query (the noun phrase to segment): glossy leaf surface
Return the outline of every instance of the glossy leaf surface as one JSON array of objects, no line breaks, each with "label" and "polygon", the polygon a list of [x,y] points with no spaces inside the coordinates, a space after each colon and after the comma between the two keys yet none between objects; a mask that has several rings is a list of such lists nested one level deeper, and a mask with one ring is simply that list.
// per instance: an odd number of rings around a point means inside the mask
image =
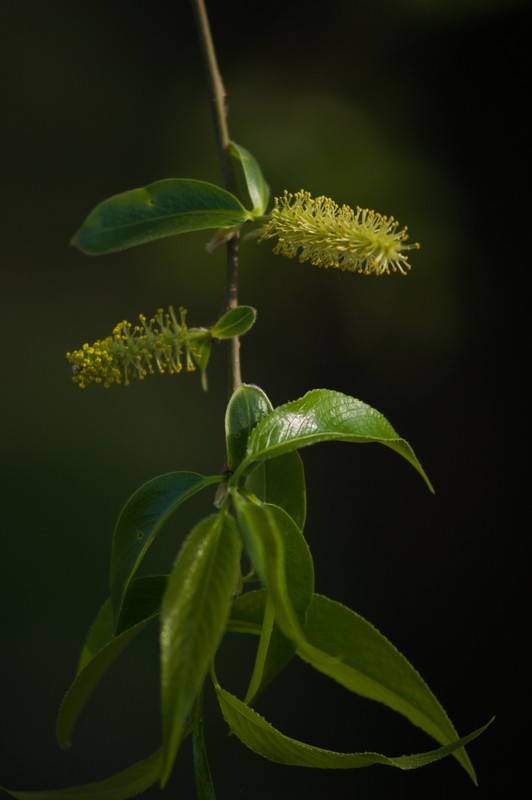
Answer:
[{"label": "glossy leaf surface", "polygon": [[89,698],[102,678],[120,654],[154,616],[158,614],[162,598],[166,585],[166,576],[152,576],[138,579],[131,584],[124,604],[123,631],[114,637],[113,630],[111,604],[109,600],[104,604],[90,630],[82,651],[76,677],[66,694],[60,708],[56,725],[56,733],[60,746],[64,748],[69,745],[72,731]]},{"label": "glossy leaf surface", "polygon": [[173,472],[156,477],[140,487],[127,502],[121,512],[113,534],[110,574],[111,596],[115,626],[119,628],[122,603],[128,585],[149,547],[164,524],[179,506],[202,489],[222,481],[222,476],[205,477],[193,472]]},{"label": "glossy leaf surface", "polygon": [[16,791],[0,787],[0,789],[18,800],[100,800],[127,800],[145,791],[156,783],[159,779],[161,767],[161,752],[158,751],[146,760],[139,762],[107,779],[78,786],[55,790],[33,791]]},{"label": "glossy leaf surface", "polygon": [[183,544],[170,577],[161,609],[161,676],[163,736],[163,751],[162,786],[169,776],[195,701],[202,687],[208,670],[224,631],[232,597],[239,574],[241,542],[234,521],[226,514],[221,512],[200,521]]},{"label": "glossy leaf surface", "polygon": [[367,752],[359,753],[343,753],[312,746],[284,735],[255,711],[236,697],[225,690],[217,686],[217,694],[223,716],[230,728],[247,747],[259,755],[272,761],[293,766],[327,769],[350,769],[379,764],[407,770],[420,767],[443,758],[474,739],[484,731],[487,725],[465,737],[439,749],[418,754],[389,757],[376,753]]},{"label": "glossy leaf surface", "polygon": [[227,455],[229,469],[234,472],[245,455],[249,437],[254,427],[272,411],[271,403],[265,393],[258,386],[243,384],[234,392],[229,401],[225,416],[225,424]]},{"label": "glossy leaf surface", "polygon": [[261,169],[256,159],[248,150],[232,141],[229,148],[229,153],[232,159],[237,177],[248,195],[251,202],[253,213],[260,215],[266,211],[269,199],[269,189]]},{"label": "glossy leaf surface", "polygon": [[206,182],[190,179],[165,179],[144,187],[118,194],[97,205],[74,236],[72,243],[85,253],[91,255],[113,252],[172,235],[205,229],[239,226],[252,217],[236,197],[220,187]]},{"label": "glossy leaf surface", "polygon": [[220,318],[210,330],[210,334],[215,338],[224,339],[242,335],[250,329],[256,320],[256,310],[250,306],[238,306],[230,310]]},{"label": "glossy leaf surface", "polygon": [[401,438],[382,414],[361,401],[338,392],[317,388],[298,400],[290,402],[277,408],[256,426],[248,440],[246,457],[240,466],[239,473],[243,472],[251,462],[277,456],[287,452],[324,441],[337,441],[361,443],[380,443],[399,453],[419,472],[431,490],[431,484],[409,444]]}]

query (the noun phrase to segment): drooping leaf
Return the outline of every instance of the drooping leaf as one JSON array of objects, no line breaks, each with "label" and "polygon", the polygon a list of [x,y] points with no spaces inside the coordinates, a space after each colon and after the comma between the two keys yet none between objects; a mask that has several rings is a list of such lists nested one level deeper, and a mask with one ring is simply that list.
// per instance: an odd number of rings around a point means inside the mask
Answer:
[{"label": "drooping leaf", "polygon": [[72,243],[85,253],[91,255],[113,252],[172,235],[206,229],[239,226],[253,217],[235,196],[214,184],[191,179],[165,179],[144,187],[121,193],[105,200],[95,207],[73,238]]},{"label": "drooping leaf", "polygon": [[163,762],[161,783],[164,787],[169,776],[195,701],[203,685],[208,669],[223,635],[233,593],[237,584],[241,544],[234,521],[224,511],[204,519],[198,523],[183,544],[170,577],[161,610],[161,670],[163,741]]},{"label": "drooping leaf", "polygon": [[111,596],[115,626],[118,630],[123,599],[129,583],[148,549],[162,527],[176,509],[184,502],[202,489],[222,481],[222,476],[213,476],[205,477],[193,472],[174,472],[159,476],[142,485],[130,498],[121,511],[113,535],[110,574]]},{"label": "drooping leaf", "polygon": [[[449,745],[459,739],[458,734],[440,703],[420,675],[400,652],[371,624],[354,612],[337,602],[315,594],[307,613],[305,628],[305,642],[298,644],[298,655],[317,669],[337,681],[351,691],[382,703],[401,714],[442,745]],[[474,770],[464,749],[456,749],[453,754],[474,781]]]},{"label": "drooping leaf", "polygon": [[257,314],[255,309],[250,306],[238,306],[230,310],[221,317],[210,330],[210,334],[215,338],[224,339],[242,335],[250,329],[255,322]]},{"label": "drooping leaf", "polygon": [[232,159],[237,177],[248,195],[251,202],[253,214],[263,215],[268,205],[269,195],[269,189],[261,169],[256,159],[248,150],[232,141],[229,148],[229,153]]},{"label": "drooping leaf", "polygon": [[252,462],[274,457],[290,451],[324,441],[337,441],[363,443],[380,443],[399,453],[418,471],[433,492],[430,482],[409,444],[401,438],[382,414],[361,401],[341,393],[323,389],[309,391],[304,397],[278,407],[257,425],[248,439],[246,456],[239,467],[237,477],[245,471]]},{"label": "drooping leaf", "polygon": [[478,729],[467,736],[438,749],[418,754],[389,757],[376,753],[367,752],[357,753],[345,753],[328,750],[310,745],[284,735],[255,711],[236,697],[220,687],[217,687],[217,694],[223,716],[233,733],[250,749],[261,756],[275,762],[302,767],[325,769],[350,769],[379,764],[407,770],[417,768],[441,759],[460,748],[481,734],[490,723]]},{"label": "drooping leaf", "polygon": [[275,621],[285,635],[294,645],[304,641],[303,627],[308,606],[312,596],[313,579],[313,569],[310,553],[299,529],[288,515],[279,508],[260,503],[249,502],[240,494],[235,491],[233,498],[238,524],[247,552],[263,586],[268,590],[274,603]]},{"label": "drooping leaf", "polygon": [[138,579],[131,583],[124,603],[124,612],[122,616],[122,630],[116,637],[113,632],[111,604],[109,600],[104,604],[90,630],[81,654],[76,677],[66,694],[60,708],[56,724],[56,736],[61,747],[66,748],[70,743],[70,738],[75,725],[89,698],[105,674],[120,654],[158,612],[166,584],[166,576],[152,576]]},{"label": "drooping leaf", "polygon": [[299,528],[303,530],[306,517],[306,491],[304,469],[302,460],[297,451],[286,453],[276,458],[269,459],[259,462],[245,480],[246,489],[256,495],[260,500],[283,508],[290,516]]},{"label": "drooping leaf", "polygon": [[[304,660],[354,693],[381,702],[402,715],[445,747],[458,740],[459,736],[441,705],[423,679],[402,654],[373,626],[359,615],[339,603],[315,594],[307,611],[303,637],[298,636],[298,629],[289,631],[297,640],[297,653]],[[244,633],[259,634],[265,602],[265,591],[245,593],[234,601],[227,630]],[[462,748],[455,748],[452,753],[475,782],[475,774],[467,753]]]},{"label": "drooping leaf", "polygon": [[[314,570],[310,551],[300,529],[283,509],[269,504],[256,505],[237,501],[237,515],[238,523],[252,559],[258,557],[251,555],[262,550],[257,559],[263,563],[261,579],[271,590],[284,595],[300,625],[304,625],[308,608],[313,596],[314,588]],[[285,636],[276,621],[272,629],[260,682],[255,688],[255,695],[259,693],[286,665],[294,655],[296,647],[293,641]],[[274,604],[274,620],[278,613],[278,604]],[[279,585],[277,589],[270,588],[275,584]],[[253,510],[259,508],[258,513]]]},{"label": "drooping leaf", "polygon": [[228,464],[230,470],[234,471],[245,456],[248,439],[252,430],[272,409],[271,403],[265,393],[257,386],[246,384],[242,384],[233,394],[229,401],[226,411],[225,420],[226,441]]},{"label": "drooping leaf", "polygon": [[161,751],[159,750],[147,759],[139,762],[107,779],[74,787],[55,790],[33,791],[17,791],[0,787],[1,790],[18,800],[99,800],[126,800],[140,794],[156,784],[159,778],[161,769]]}]

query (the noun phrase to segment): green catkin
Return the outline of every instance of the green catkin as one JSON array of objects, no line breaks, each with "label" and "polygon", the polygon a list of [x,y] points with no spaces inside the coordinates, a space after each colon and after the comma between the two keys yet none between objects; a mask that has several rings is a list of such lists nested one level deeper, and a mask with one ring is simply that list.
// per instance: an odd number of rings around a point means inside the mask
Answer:
[{"label": "green catkin", "polygon": [[182,370],[181,358],[184,350],[186,371],[193,371],[195,367],[192,348],[189,342],[189,330],[186,325],[186,309],[180,308],[180,322],[176,317],[173,308],[169,307],[168,313],[159,309],[153,318],[148,321],[144,315],[139,315],[140,324],[134,326],[125,320],[116,325],[111,335],[90,345],[86,343],[79,349],[65,354],[72,367],[73,380],[81,389],[93,383],[102,384],[107,388],[114,384],[129,385],[131,378],[143,379],[149,374],[159,373],[176,374]]},{"label": "green catkin", "polygon": [[313,199],[309,192],[302,190],[293,194],[285,191],[283,197],[277,198],[269,219],[265,224],[260,241],[276,237],[278,241],[274,248],[275,253],[291,258],[297,257],[301,262],[309,261],[313,265],[325,268],[331,267],[359,273],[380,275],[398,272],[405,275],[410,268],[406,251],[419,248],[419,244],[406,244],[408,228],[398,229],[398,222],[392,217],[387,217],[371,210],[358,207],[353,209],[346,205],[340,207],[332,199],[322,196]]}]

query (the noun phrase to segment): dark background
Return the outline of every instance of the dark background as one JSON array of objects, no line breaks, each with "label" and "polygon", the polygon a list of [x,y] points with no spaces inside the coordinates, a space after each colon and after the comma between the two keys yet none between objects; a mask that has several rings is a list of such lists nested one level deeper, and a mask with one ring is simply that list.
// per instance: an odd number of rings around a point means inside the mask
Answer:
[{"label": "dark background", "polygon": [[[257,155],[274,194],[301,188],[396,216],[422,245],[409,276],[377,279],[318,269],[274,256],[268,245],[243,246],[240,300],[259,308],[258,324],[242,343],[244,380],[262,385],[276,406],[319,386],[350,393],[379,409],[412,445],[437,490],[433,497],[407,464],[385,448],[326,444],[303,452],[310,496],[306,534],[315,558],[317,590],[349,605],[374,623],[416,665],[464,735],[497,714],[495,725],[469,747],[481,787],[477,791],[452,758],[408,774],[382,768],[326,773],[269,765],[229,738],[209,697],[208,743],[218,798],[290,798],[296,790],[313,797],[424,798],[511,796],[524,754],[523,661],[526,527],[517,510],[518,485],[524,476],[522,384],[526,382],[519,299],[525,297],[529,228],[525,210],[530,9],[527,3],[480,0],[333,1],[311,10],[308,2],[209,3],[228,96],[232,137]],[[55,788],[107,777],[158,747],[157,630],[146,631],[113,668],[81,718],[70,751],[62,754],[54,740],[55,714],[73,673],[86,631],[106,595],[111,531],[122,503],[143,481],[176,468],[212,474],[222,467],[226,365],[222,347],[214,353],[207,395],[194,375],[155,379],[125,388],[79,390],[71,383],[64,352],[109,334],[116,322],[172,304],[188,307],[190,325],[206,325],[218,316],[223,297],[224,253],[205,254],[206,234],[192,234],[93,260],[67,245],[88,212],[106,196],[165,177],[189,177],[221,182],[207,94],[188,2],[38,2],[4,3],[0,12],[2,105],[2,468],[0,784],[22,789]],[[429,749],[433,743],[391,712],[353,696],[296,662],[265,696],[258,710],[286,733],[331,750],[377,750],[392,755]],[[145,568],[166,571],[174,558],[177,536],[211,507],[207,497],[182,510],[159,538]],[[186,744],[164,797],[193,797],[191,755]],[[241,657],[229,641],[220,670],[244,675]]]}]

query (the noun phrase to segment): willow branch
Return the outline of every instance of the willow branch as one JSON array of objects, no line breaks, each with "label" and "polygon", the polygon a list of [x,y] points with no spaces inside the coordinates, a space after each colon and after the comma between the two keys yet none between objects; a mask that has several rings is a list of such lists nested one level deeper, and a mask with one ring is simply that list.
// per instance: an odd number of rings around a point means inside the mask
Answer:
[{"label": "willow branch", "polygon": [[[204,64],[210,90],[215,132],[222,170],[224,185],[228,191],[234,191],[234,182],[229,151],[230,139],[227,121],[227,112],[226,93],[218,64],[209,22],[204,0],[191,0],[197,26]],[[226,283],[225,311],[235,308],[238,304],[239,237],[237,233],[227,242]],[[233,337],[229,343],[230,395],[242,384],[240,361],[240,345],[238,337]]]}]

